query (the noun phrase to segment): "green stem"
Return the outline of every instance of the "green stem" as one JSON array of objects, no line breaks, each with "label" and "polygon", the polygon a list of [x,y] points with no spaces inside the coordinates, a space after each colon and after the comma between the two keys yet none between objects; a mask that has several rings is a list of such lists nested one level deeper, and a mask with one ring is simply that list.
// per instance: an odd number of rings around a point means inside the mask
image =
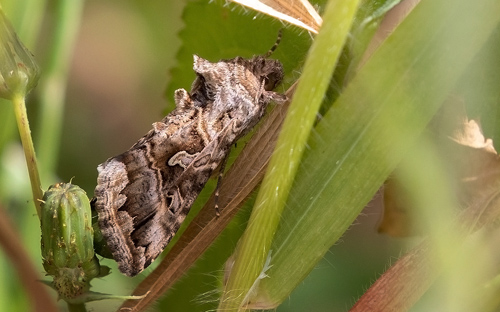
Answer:
[{"label": "green stem", "polygon": [[54,172],[57,161],[62,124],[67,80],[68,71],[77,31],[79,28],[82,8],[83,4],[83,0],[73,0],[71,1],[58,1],[58,6],[56,10],[57,17],[55,19],[56,23],[54,26],[54,41],[52,45],[52,50],[48,53],[50,57],[44,72],[45,76],[40,87],[41,91],[41,118],[37,142],[41,147],[39,155],[40,160],[44,165],[44,172],[50,173]]},{"label": "green stem", "polygon": [[38,168],[37,161],[31,136],[31,131],[30,129],[26,111],[24,95],[16,94],[12,99],[21,140],[24,151],[31,184],[34,203],[39,218],[41,214],[41,206],[40,206],[43,195]]}]

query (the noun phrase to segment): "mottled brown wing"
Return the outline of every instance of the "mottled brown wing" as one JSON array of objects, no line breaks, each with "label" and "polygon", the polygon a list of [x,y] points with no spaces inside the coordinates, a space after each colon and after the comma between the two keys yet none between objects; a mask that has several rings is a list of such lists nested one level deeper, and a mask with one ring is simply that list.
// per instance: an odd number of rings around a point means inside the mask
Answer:
[{"label": "mottled brown wing", "polygon": [[284,101],[284,96],[271,91],[283,76],[282,64],[259,55],[249,60],[238,57],[213,63],[195,56],[193,68],[198,75],[189,94],[185,89],[178,89],[174,95],[176,109],[161,122],[154,124],[154,128],[125,153],[109,159],[98,167],[98,184],[95,190],[95,207],[98,213],[100,229],[122,273],[131,276],[138,274],[160,254],[179,228],[196,198],[213,172],[226,157],[231,145],[240,137],[249,131],[261,118],[271,100]]},{"label": "mottled brown wing", "polygon": [[[231,122],[217,138],[197,152],[190,154],[182,150],[173,155],[165,155],[160,163],[151,158],[150,148],[152,140],[145,140],[128,151],[107,161],[99,166],[98,184],[95,191],[96,201],[95,207],[99,215],[99,225],[110,250],[122,273],[129,276],[135,276],[151,264],[163,250],[182,224],[194,201],[215,169],[225,157],[234,139],[230,133],[233,126]],[[161,134],[150,135],[154,139]]]}]

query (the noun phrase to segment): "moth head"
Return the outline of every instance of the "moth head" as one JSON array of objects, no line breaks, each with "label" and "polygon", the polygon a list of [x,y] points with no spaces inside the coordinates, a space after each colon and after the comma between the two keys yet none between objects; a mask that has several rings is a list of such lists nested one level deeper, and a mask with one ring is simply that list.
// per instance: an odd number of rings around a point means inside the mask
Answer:
[{"label": "moth head", "polygon": [[282,82],[284,74],[282,64],[277,60],[272,59],[268,59],[263,56],[255,56],[251,61],[253,74],[257,77],[259,81],[264,81],[264,88],[267,92],[273,90],[276,86]]}]

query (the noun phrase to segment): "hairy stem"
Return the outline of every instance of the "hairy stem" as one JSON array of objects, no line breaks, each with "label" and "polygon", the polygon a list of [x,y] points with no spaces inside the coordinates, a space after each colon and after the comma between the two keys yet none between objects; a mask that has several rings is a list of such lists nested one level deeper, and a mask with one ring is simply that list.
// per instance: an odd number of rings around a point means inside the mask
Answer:
[{"label": "hairy stem", "polygon": [[40,218],[41,212],[40,200],[43,198],[43,193],[41,185],[39,172],[30,129],[26,111],[24,94],[16,94],[12,99],[21,140],[27,164],[35,207],[38,215]]}]

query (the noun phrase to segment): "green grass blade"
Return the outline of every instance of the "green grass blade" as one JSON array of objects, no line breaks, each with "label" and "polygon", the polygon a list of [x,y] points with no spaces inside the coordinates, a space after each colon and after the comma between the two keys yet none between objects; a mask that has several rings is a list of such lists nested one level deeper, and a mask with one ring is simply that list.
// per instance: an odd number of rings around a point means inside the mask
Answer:
[{"label": "green grass blade", "polygon": [[322,28],[312,47],[299,83],[277,144],[276,152],[272,157],[246,231],[237,248],[234,265],[219,306],[219,310],[238,310],[250,302],[253,289],[258,282],[259,276],[264,269],[271,243],[283,209],[310,132],[333,72],[336,63],[344,45],[358,6],[358,1],[330,1],[327,7]]}]

